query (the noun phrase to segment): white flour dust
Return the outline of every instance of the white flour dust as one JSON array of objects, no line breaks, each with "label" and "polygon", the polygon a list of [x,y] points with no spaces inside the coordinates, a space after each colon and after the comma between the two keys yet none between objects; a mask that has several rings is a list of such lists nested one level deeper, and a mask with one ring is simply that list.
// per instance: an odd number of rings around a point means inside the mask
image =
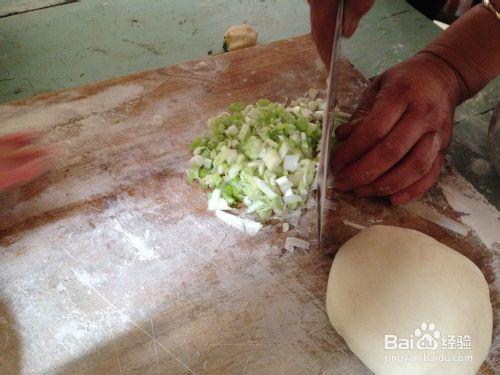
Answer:
[{"label": "white flour dust", "polygon": [[454,175],[446,176],[441,180],[440,185],[448,202],[453,209],[464,214],[460,219],[465,224],[471,227],[486,246],[490,249],[496,247],[500,247],[500,214],[495,207],[488,202],[470,183],[457,173],[452,174]]},{"label": "white flour dust", "polygon": [[115,223],[114,229],[123,235],[128,244],[134,249],[134,255],[138,261],[145,261],[159,258],[159,256],[155,251],[154,247],[153,247],[148,244],[150,236],[150,231],[146,230],[143,237],[136,235],[125,229],[123,227],[118,220]]},{"label": "white flour dust", "polygon": [[101,275],[91,274],[86,271],[82,269],[80,270],[72,269],[72,271],[75,276],[79,282],[88,287],[94,287],[98,286],[98,285],[103,282],[108,280],[107,279],[105,275]]},{"label": "white flour dust", "polygon": [[35,104],[27,111],[26,106],[22,107],[7,105],[0,106],[0,123],[2,123],[2,129],[0,133],[33,128],[41,130],[93,112],[98,112],[112,108],[136,97],[144,90],[143,86],[136,84],[129,84],[131,85],[114,86],[104,90],[94,95],[68,102],[64,102],[46,105],[44,102],[39,106]]}]

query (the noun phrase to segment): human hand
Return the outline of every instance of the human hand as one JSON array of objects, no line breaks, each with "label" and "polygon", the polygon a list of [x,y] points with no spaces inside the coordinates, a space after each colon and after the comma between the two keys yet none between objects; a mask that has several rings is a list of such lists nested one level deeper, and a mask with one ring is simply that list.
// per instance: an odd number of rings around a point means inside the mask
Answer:
[{"label": "human hand", "polygon": [[49,169],[52,152],[48,149],[37,146],[34,143],[38,140],[39,136],[35,133],[17,133],[0,137],[0,191],[14,188],[29,182],[43,174]]},{"label": "human hand", "polygon": [[393,204],[399,205],[419,196],[429,189],[437,179],[445,152],[450,142],[452,129],[454,108],[458,104],[460,93],[459,79],[451,66],[436,56],[423,52],[391,68],[375,79],[371,87],[366,91],[360,104],[350,122],[339,127],[336,131],[337,139],[341,142],[335,151],[332,160],[332,168],[335,176],[336,188],[343,191],[352,190],[359,197],[388,196]]},{"label": "human hand", "polygon": [[[311,33],[321,58],[329,69],[331,56],[336,15],[336,0],[309,0],[310,6]],[[352,36],[357,28],[360,20],[372,7],[374,0],[345,0],[343,19],[343,35],[348,38]]]}]

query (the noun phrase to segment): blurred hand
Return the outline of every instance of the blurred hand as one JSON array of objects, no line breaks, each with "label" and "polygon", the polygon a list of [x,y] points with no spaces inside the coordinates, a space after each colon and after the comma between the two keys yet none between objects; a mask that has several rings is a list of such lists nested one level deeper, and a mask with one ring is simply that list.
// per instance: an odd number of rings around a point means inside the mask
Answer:
[{"label": "blurred hand", "polygon": [[[336,15],[336,0],[309,0],[310,6],[311,33],[319,53],[324,63],[329,68],[330,64]],[[357,28],[360,20],[372,7],[374,0],[345,0],[344,6],[343,31],[343,35],[348,38],[352,36]]]},{"label": "blurred hand", "polygon": [[0,136],[0,191],[14,188],[29,182],[49,170],[51,151],[34,145],[39,136],[34,133],[18,133],[5,136]]},{"label": "blurred hand", "polygon": [[366,91],[360,104],[349,123],[341,126],[336,131],[336,136],[341,142],[335,151],[332,161],[332,168],[336,178],[336,188],[343,191],[354,190],[355,194],[362,197],[388,196],[394,205],[403,204],[427,191],[437,179],[445,152],[450,142],[452,128],[454,108],[458,104],[460,93],[459,79],[451,66],[432,54],[423,52],[391,68],[375,79],[371,87]]}]

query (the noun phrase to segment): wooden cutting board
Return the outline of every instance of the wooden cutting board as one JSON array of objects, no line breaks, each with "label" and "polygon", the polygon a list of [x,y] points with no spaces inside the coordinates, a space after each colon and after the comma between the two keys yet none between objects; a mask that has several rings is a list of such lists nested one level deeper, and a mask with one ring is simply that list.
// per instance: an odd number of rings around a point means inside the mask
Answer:
[{"label": "wooden cutting board", "polygon": [[[206,210],[206,194],[197,186],[185,182],[189,142],[203,131],[208,118],[224,110],[228,104],[237,100],[252,103],[263,97],[278,101],[297,98],[313,87],[325,90],[326,72],[308,35],[206,59],[115,79],[59,93],[51,93],[0,106],[0,133],[34,128],[43,131],[47,142],[60,149],[52,172],[20,190],[0,195],[0,338],[7,343],[0,355],[0,361],[9,372],[124,373],[317,373],[360,374],[369,373],[330,326],[325,311],[324,298],[332,257],[312,251],[290,255],[282,250],[286,237],[277,226],[269,225],[253,238],[224,225]],[[466,238],[382,201],[356,200],[348,194],[336,194],[337,213],[330,237],[334,250],[358,231],[342,223],[345,219],[364,225],[382,223],[418,229],[470,257],[484,272],[490,284],[495,310],[497,306],[493,254],[471,232]],[[342,109],[352,111],[367,81],[345,60],[340,95]],[[460,216],[450,208],[437,188],[421,201],[456,219]],[[499,365],[491,355],[480,372],[491,375]],[[153,125],[153,116],[160,115],[165,125]]]}]

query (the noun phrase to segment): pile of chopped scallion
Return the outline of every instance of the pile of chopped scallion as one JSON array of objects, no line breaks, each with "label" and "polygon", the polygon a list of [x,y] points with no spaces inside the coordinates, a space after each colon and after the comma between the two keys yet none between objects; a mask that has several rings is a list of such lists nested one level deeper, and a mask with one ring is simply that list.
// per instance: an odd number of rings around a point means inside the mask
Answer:
[{"label": "pile of chopped scallion", "polygon": [[[261,223],[273,218],[286,222],[294,218],[298,218],[316,184],[315,180],[317,169],[322,128],[321,124],[326,101],[317,97],[318,91],[311,88],[306,96],[293,101],[287,106],[264,99],[259,100],[255,105],[246,105],[240,102],[230,104],[228,112],[224,112],[208,120],[206,134],[194,140],[191,146],[192,156],[187,173],[189,182],[198,181],[202,187],[210,189],[208,209],[216,211],[217,216],[229,224],[254,235],[261,227]],[[350,115],[336,111],[336,124],[346,123]],[[225,212],[220,212],[242,207],[242,218]]]}]

